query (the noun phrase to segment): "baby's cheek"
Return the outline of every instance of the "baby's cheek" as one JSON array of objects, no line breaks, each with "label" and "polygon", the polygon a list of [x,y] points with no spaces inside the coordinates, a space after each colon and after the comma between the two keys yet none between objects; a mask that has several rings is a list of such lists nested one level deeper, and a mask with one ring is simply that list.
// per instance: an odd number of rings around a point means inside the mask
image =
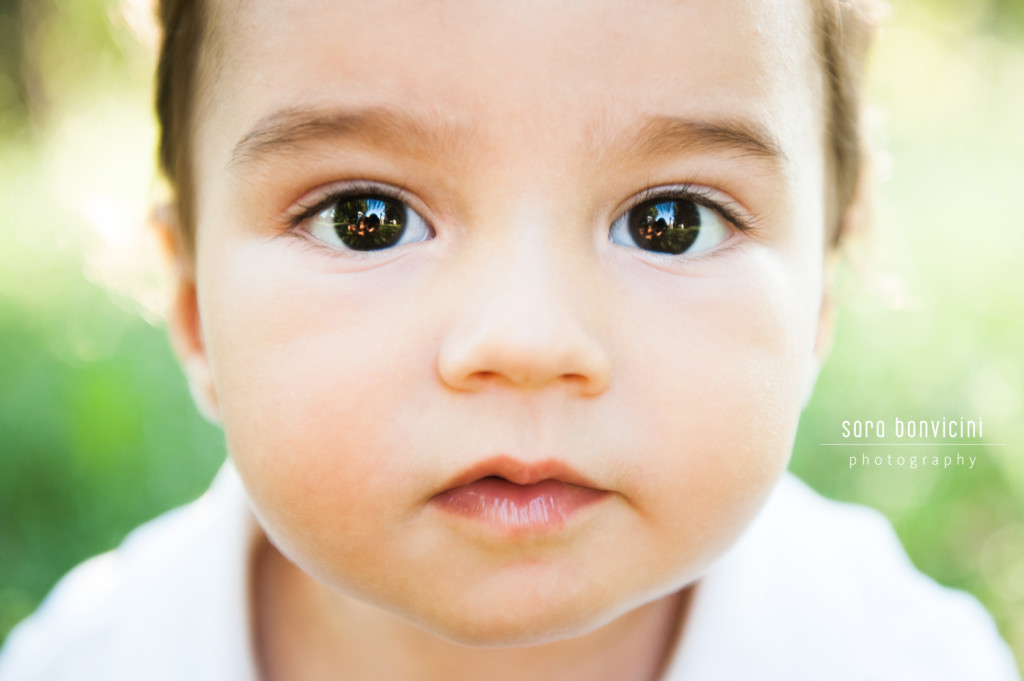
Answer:
[{"label": "baby's cheek", "polygon": [[753,518],[788,461],[797,425],[814,338],[816,314],[813,294],[806,294],[807,281],[802,283],[785,269],[773,265],[772,254],[751,253],[731,277],[689,281],[676,297],[673,315],[662,315],[663,323],[648,325],[648,341],[657,347],[671,348],[674,361],[664,362],[655,372],[638,366],[631,373],[639,377],[629,403],[652,406],[643,414],[650,426],[641,432],[640,457],[634,464],[636,478],[648,486],[636,495],[642,510],[655,521],[678,552],[673,559],[698,565],[714,558],[726,548]]},{"label": "baby's cheek", "polygon": [[296,287],[263,285],[252,281],[244,298],[216,309],[208,344],[216,369],[216,378],[229,450],[251,496],[254,509],[280,549],[310,565],[328,562],[351,546],[373,547],[380,544],[379,527],[396,523],[403,509],[396,501],[416,498],[424,492],[412,489],[416,476],[410,474],[409,449],[396,446],[396,403],[420,399],[400,382],[409,380],[410,368],[393,366],[414,351],[396,334],[381,331],[400,327],[399,320],[388,318],[385,307],[369,318],[339,307],[336,300],[316,300],[316,294],[295,295]]}]

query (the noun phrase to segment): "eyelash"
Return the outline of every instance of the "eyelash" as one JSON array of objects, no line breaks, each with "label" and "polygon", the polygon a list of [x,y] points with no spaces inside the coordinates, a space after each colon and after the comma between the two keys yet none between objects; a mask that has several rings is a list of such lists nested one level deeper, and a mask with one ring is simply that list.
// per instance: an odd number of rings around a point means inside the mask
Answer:
[{"label": "eyelash", "polygon": [[720,198],[719,193],[699,185],[688,183],[675,185],[660,185],[646,188],[632,198],[626,208],[620,213],[620,217],[628,213],[646,202],[658,200],[680,200],[689,201],[718,213],[727,222],[741,232],[748,233],[758,231],[758,221],[754,215],[732,200]]},{"label": "eyelash", "polygon": [[300,203],[294,210],[290,211],[284,216],[284,220],[292,231],[299,228],[303,222],[314,217],[329,207],[338,202],[354,196],[365,195],[378,195],[408,205],[408,194],[404,190],[387,185],[370,182],[357,182],[331,191],[311,203]]}]

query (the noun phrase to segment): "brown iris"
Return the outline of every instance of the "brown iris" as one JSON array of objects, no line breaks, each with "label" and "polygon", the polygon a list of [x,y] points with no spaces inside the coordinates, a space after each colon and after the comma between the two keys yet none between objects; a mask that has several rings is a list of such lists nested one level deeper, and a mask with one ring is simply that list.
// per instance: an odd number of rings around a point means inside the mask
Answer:
[{"label": "brown iris", "polygon": [[701,228],[701,219],[698,205],[690,200],[657,200],[643,203],[631,210],[628,217],[629,233],[639,248],[669,254],[681,254],[690,248],[696,240]]},{"label": "brown iris", "polygon": [[407,222],[406,208],[401,202],[379,196],[360,196],[345,199],[337,202],[331,215],[334,228],[341,241],[350,249],[360,251],[380,250],[393,246],[399,242],[405,230]]}]

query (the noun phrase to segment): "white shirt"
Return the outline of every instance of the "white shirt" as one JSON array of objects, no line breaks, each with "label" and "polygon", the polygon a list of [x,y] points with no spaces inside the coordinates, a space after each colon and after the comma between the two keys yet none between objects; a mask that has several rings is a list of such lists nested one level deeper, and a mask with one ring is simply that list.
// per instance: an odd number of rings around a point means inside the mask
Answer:
[{"label": "white shirt", "polygon": [[[824,499],[787,473],[756,520],[736,545],[699,581],[664,681],[718,681],[735,679],[836,681],[982,679],[989,681],[1020,680],[1014,660],[984,609],[971,596],[943,588],[913,568],[886,520],[876,511]],[[249,598],[251,554],[259,533],[235,470],[227,463],[202,499],[164,515],[134,531],[118,549],[85,562],[62,579],[37,612],[13,631],[0,655],[0,681],[124,680],[255,681],[258,677],[251,644]]]}]

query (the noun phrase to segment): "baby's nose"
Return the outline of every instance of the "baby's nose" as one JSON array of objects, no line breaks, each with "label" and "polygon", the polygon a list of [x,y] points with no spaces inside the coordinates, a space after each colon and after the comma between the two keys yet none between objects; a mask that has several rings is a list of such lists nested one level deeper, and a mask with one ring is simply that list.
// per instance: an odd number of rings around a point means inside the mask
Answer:
[{"label": "baby's nose", "polygon": [[443,381],[458,390],[479,390],[493,384],[504,384],[525,389],[535,389],[560,383],[582,395],[595,395],[607,389],[612,365],[608,353],[571,303],[572,298],[550,273],[551,267],[542,261],[521,260],[493,268],[482,289],[474,292],[442,344],[438,361],[439,372]]}]

